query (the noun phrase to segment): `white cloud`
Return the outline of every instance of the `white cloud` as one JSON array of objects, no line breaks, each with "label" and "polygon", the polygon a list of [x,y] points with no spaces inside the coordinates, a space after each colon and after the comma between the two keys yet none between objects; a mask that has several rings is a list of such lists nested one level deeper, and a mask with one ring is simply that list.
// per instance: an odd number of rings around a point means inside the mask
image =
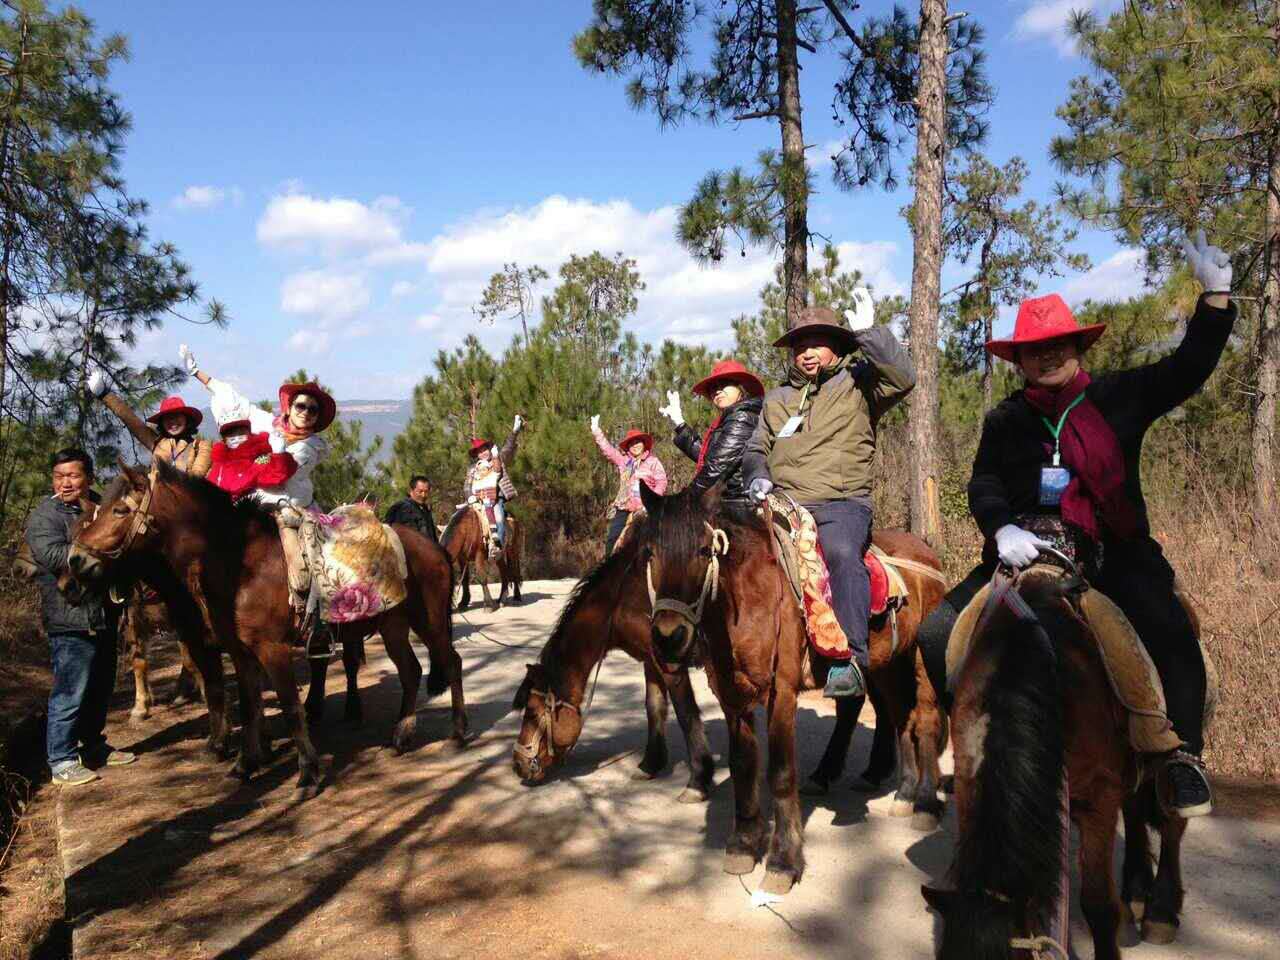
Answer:
[{"label": "white cloud", "polygon": [[414,321],[415,326],[420,330],[429,331],[437,329],[443,321],[439,315],[434,313],[428,313],[420,316]]},{"label": "white cloud", "polygon": [[330,334],[322,330],[308,330],[304,329],[294,332],[288,339],[287,344],[290,349],[294,351],[313,354],[321,354],[327,351],[330,345]]},{"label": "white cloud", "polygon": [[394,282],[390,289],[390,295],[394,298],[398,299],[412,294],[418,289],[416,284],[403,280]]},{"label": "white cloud", "polygon": [[214,208],[228,201],[238,205],[243,199],[243,192],[237,187],[224,188],[211,185],[193,185],[188,187],[171,201],[173,207],[183,210],[205,210]]},{"label": "white cloud", "polygon": [[1069,28],[1071,15],[1077,11],[1107,14],[1119,6],[1119,0],[1036,0],[1020,14],[1014,24],[1014,36],[1026,40],[1046,40],[1054,45],[1060,55],[1064,57],[1074,56],[1077,52],[1076,45]]},{"label": "white cloud", "polygon": [[822,144],[811,147],[807,154],[807,161],[810,168],[816,171],[829,170],[834,164],[834,158],[841,152],[845,145],[845,139],[834,139]]},{"label": "white cloud", "polygon": [[399,246],[402,234],[402,222],[408,214],[404,206],[396,197],[379,197],[370,204],[339,197],[325,199],[300,193],[273,196],[257,225],[257,239],[263,246],[274,249],[303,252],[317,251],[332,256],[347,253],[375,251]]},{"label": "white cloud", "polygon": [[1070,305],[1075,306],[1086,300],[1105,301],[1124,300],[1147,292],[1144,252],[1137,249],[1125,248],[1118,251],[1085,273],[1068,281],[1059,292]]},{"label": "white cloud", "polygon": [[332,273],[325,270],[308,270],[295,273],[285,278],[281,287],[281,310],[286,313],[318,317],[322,323],[333,323],[353,317],[370,304],[371,296],[364,277],[358,274]]}]

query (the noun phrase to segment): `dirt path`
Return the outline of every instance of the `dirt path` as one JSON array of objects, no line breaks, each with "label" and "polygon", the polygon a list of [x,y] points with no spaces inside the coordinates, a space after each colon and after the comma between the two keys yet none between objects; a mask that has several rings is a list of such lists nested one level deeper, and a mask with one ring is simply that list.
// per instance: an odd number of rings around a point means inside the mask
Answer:
[{"label": "dirt path", "polygon": [[[331,960],[383,958],[751,958],[802,957],[932,958],[933,922],[919,896],[919,883],[943,874],[951,852],[947,831],[924,837],[886,816],[887,800],[841,791],[828,800],[806,803],[808,873],[781,905],[752,909],[749,896],[763,871],[743,883],[719,870],[731,815],[723,722],[700,677],[698,686],[722,783],[707,806],[677,805],[685,767],[658,781],[631,780],[644,734],[643,683],[638,665],[617,653],[606,662],[585,734],[565,776],[535,790],[520,786],[509,765],[517,718],[507,710],[526,663],[535,659],[570,583],[535,582],[524,607],[469,615],[472,623],[516,649],[486,643],[464,620],[457,625],[475,742],[458,752],[436,741],[448,732],[447,697],[434,701],[419,714],[425,745],[401,757],[385,746],[399,693],[394,670],[376,644],[362,675],[367,722],[358,732],[341,724],[341,671],[330,673],[329,720],[316,736],[328,765],[328,787],[319,799],[298,807],[291,802],[296,763],[287,749],[265,774],[245,787],[203,752],[201,710],[160,710],[148,725],[132,729],[114,716],[113,740],[143,753],[138,765],[108,772],[103,784],[62,794],[59,819],[77,956],[99,958],[126,954],[178,958],[323,956]],[[1172,948],[1139,947],[1132,956],[1153,959],[1276,957],[1280,906],[1280,827],[1213,817],[1193,825],[1184,855],[1188,894],[1182,941]],[[800,706],[801,755],[806,770],[816,762],[832,722],[824,703],[807,697]],[[871,731],[863,727],[856,738],[851,770],[865,762]],[[678,730],[672,722],[673,755],[684,761]],[[1083,958],[1090,955],[1081,928],[1073,941]]]}]

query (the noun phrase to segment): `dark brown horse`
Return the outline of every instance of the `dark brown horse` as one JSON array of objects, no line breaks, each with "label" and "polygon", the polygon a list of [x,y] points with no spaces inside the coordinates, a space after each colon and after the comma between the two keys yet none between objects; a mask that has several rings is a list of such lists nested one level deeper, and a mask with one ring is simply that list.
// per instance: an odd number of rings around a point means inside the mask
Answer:
[{"label": "dark brown horse", "polygon": [[[299,754],[301,796],[314,796],[321,782],[320,764],[305,723],[292,670],[295,630],[287,592],[284,557],[274,519],[251,499],[234,504],[225,493],[203,480],[190,478],[159,463],[151,476],[127,468],[108,492],[94,520],[82,529],[71,550],[70,569],[81,580],[101,579],[121,557],[142,556],[158,562],[198,605],[208,636],[229,653],[235,664],[245,726],[235,772],[249,778],[263,763],[265,739],[261,697],[264,672],[273,687]],[[415,733],[415,709],[421,670],[409,644],[410,626],[427,646],[434,664],[449,677],[452,690],[454,734],[460,741],[467,732],[460,659],[453,647],[449,613],[450,578],[445,554],[415,532],[397,527],[409,569],[407,601],[367,622],[367,631],[379,630],[402,679],[403,697],[393,742],[401,750]],[[225,707],[210,681],[213,661],[221,662],[217,647],[190,650],[204,679],[212,727],[225,730]],[[169,603],[174,590],[152,582]],[[191,644],[189,629],[180,633]]]},{"label": "dark brown horse", "polygon": [[[470,572],[474,567],[484,595],[486,607],[495,612],[506,600],[509,586],[513,594],[513,602],[521,604],[523,528],[519,521],[508,515],[505,522],[506,534],[504,546],[496,558],[490,558],[481,520],[471,506],[465,505],[455,512],[441,536],[441,544],[453,566],[455,583],[462,590],[456,610],[465,611],[470,605]],[[499,596],[496,601],[492,598],[488,583],[491,566],[495,566],[501,583]]]},{"label": "dark brown horse", "polygon": [[[795,752],[795,727],[798,692],[814,685],[802,610],[793,595],[764,521],[752,513],[719,511],[719,489],[713,488],[699,498],[684,494],[664,498],[640,486],[649,518],[640,551],[653,592],[652,643],[659,663],[666,671],[700,659],[723,711],[729,731],[731,768],[735,794],[735,825],[726,851],[725,872],[748,874],[767,853],[765,892],[786,892],[804,873],[803,843]],[[913,641],[920,622],[941,599],[944,587],[938,580],[911,570],[902,570],[910,594],[906,608],[898,613],[896,646],[889,622],[872,623],[870,683],[884,702],[877,726],[887,723],[897,735],[903,777],[898,796],[935,826],[939,780],[937,757],[945,741],[945,720],[931,700],[917,698],[917,652]],[[760,751],[753,727],[753,711],[762,705],[767,708],[769,782],[774,808],[773,831],[761,811],[759,792]],[[887,552],[937,570],[937,558],[923,542],[904,533],[876,534],[875,542]]]},{"label": "dark brown horse", "polygon": [[[1133,792],[1139,775],[1138,757],[1130,747],[1126,714],[1112,690],[1094,638],[1073,604],[1072,595],[1084,583],[1041,564],[1020,575],[1015,584],[998,582],[974,632],[967,655],[955,678],[953,711],[958,844],[949,876],[955,890],[923,889],[925,898],[944,918],[940,956],[946,960],[989,960],[1032,957],[1025,944],[1035,937],[1065,938],[1062,922],[1068,865],[1065,814],[1080,830],[1081,907],[1088,922],[1097,960],[1118,960],[1122,909],[1114,878],[1113,855],[1118,815],[1123,807],[1126,827],[1125,896],[1141,920],[1144,940],[1172,941],[1182,903],[1179,848],[1186,820],[1163,814],[1152,781]],[[1160,868],[1153,880],[1146,831],[1148,823],[1162,833]],[[1063,790],[1068,792],[1069,810],[1063,810]]]}]

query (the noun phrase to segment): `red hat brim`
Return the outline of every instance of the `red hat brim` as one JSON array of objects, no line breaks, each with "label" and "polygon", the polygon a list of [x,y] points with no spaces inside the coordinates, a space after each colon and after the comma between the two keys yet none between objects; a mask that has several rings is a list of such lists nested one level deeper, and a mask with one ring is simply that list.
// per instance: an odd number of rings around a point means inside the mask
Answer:
[{"label": "red hat brim", "polygon": [[1107,327],[1106,323],[1084,326],[1064,332],[1054,332],[1046,335],[1017,338],[993,339],[985,344],[985,349],[993,355],[1010,363],[1017,365],[1016,353],[1019,346],[1033,343],[1044,342],[1052,340],[1078,337],[1080,341],[1080,349],[1082,353],[1090,348],[1104,332]]},{"label": "red hat brim", "polygon": [[637,441],[644,443],[646,450],[651,451],[654,443],[653,437],[650,434],[633,430],[624,437],[620,445],[623,452],[626,452],[631,445]]},{"label": "red hat brim", "polygon": [[198,428],[204,418],[201,410],[188,406],[183,406],[160,411],[146,418],[146,422],[159,426],[163,418],[172,414],[183,414],[189,419],[189,429],[194,430]]},{"label": "red hat brim", "polygon": [[474,457],[481,451],[489,448],[491,445],[489,441],[477,438],[473,438],[469,451],[472,457]]},{"label": "red hat brim", "polygon": [[280,413],[287,417],[288,409],[297,395],[304,394],[311,396],[319,402],[320,410],[314,432],[320,432],[327,428],[336,418],[336,403],[330,394],[313,381],[306,383],[287,383],[281,386],[279,392]]},{"label": "red hat brim", "polygon": [[764,395],[765,391],[763,383],[755,375],[744,371],[708,376],[696,384],[690,392],[708,399],[713,396],[715,389],[719,384],[732,382],[741,385],[750,396],[760,397]]}]

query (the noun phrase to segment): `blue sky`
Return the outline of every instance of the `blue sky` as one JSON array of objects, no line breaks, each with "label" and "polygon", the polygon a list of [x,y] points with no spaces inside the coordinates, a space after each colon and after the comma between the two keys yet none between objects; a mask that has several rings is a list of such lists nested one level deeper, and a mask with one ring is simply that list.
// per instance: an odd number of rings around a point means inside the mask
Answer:
[{"label": "blue sky", "polygon": [[[152,236],[176,243],[207,294],[225,301],[233,322],[226,332],[170,324],[138,346],[142,357],[173,360],[186,339],[206,368],[266,397],[290,371],[305,365],[347,399],[404,397],[430,369],[435,354],[473,331],[496,350],[511,340],[511,327],[481,327],[469,312],[488,276],[509,260],[553,270],[572,252],[621,251],[637,259],[647,287],[633,328],[651,342],[667,336],[722,348],[730,344],[729,318],[753,308],[774,256],[763,249],[717,268],[697,267],[671,234],[676,210],[706,171],[751,163],[758,150],[778,142],[777,126],[761,120],[723,128],[692,124],[661,131],[654,116],[629,110],[619,81],[586,74],[570,55],[569,40],[590,18],[588,0],[457,4],[297,2],[197,4],[134,0],[87,5],[100,29],[127,35],[132,56],[111,78],[134,122],[122,169],[132,193],[150,201]],[[988,30],[989,72],[998,94],[987,153],[998,162],[1020,153],[1033,169],[1029,195],[1046,200],[1055,177],[1047,158],[1048,139],[1062,127],[1053,114],[1082,65],[1061,30],[1069,9],[1111,0],[978,0],[963,7]],[[912,250],[899,211],[906,192],[840,194],[823,173],[810,224],[840,245],[845,266],[861,268],[880,292],[903,292],[909,283]],[[1097,265],[1089,275],[1050,283],[1072,300],[1127,295],[1142,283],[1136,257],[1099,233],[1083,233],[1079,245]],[[835,59],[804,57],[805,134],[816,165],[839,134],[828,109]],[[890,5],[872,1],[861,12],[883,14]]]}]

